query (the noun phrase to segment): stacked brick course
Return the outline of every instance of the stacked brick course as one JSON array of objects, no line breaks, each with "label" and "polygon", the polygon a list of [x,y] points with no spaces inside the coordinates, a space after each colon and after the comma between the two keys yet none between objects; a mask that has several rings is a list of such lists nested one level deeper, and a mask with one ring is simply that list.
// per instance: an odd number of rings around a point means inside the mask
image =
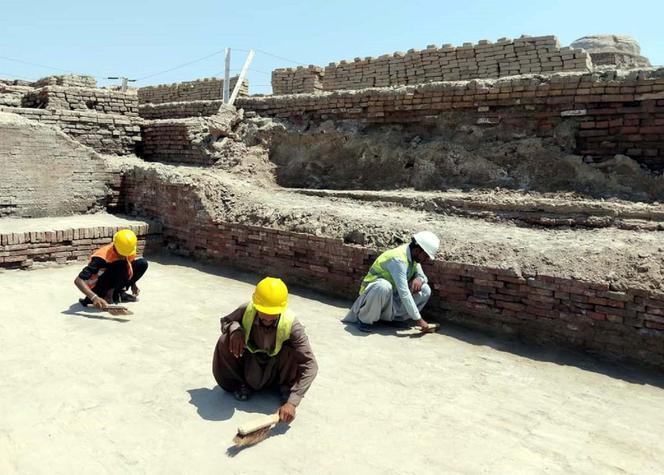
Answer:
[{"label": "stacked brick course", "polygon": [[146,122],[142,129],[143,147],[143,158],[149,161],[158,161],[209,165],[213,163],[209,155],[204,152],[202,147],[198,146],[207,135],[208,129],[204,122],[197,118],[162,120]]},{"label": "stacked brick course", "polygon": [[0,267],[9,268],[18,267],[29,268],[36,262],[51,262],[62,263],[75,260],[87,260],[92,253],[100,247],[110,243],[114,234],[121,229],[131,229],[137,234],[139,254],[146,250],[146,243],[155,247],[160,244],[159,225],[143,223],[130,225],[79,227],[60,227],[56,226],[48,228],[36,226],[34,231],[7,232],[0,230]]},{"label": "stacked brick course", "polygon": [[[625,358],[664,368],[664,294],[649,290],[632,288],[624,292],[610,291],[607,282],[589,282],[544,275],[518,275],[508,269],[498,269],[451,262],[437,261],[425,268],[434,292],[427,310],[428,315],[455,321],[465,326],[507,334],[516,334],[527,339],[553,342],[595,352],[612,357]],[[169,247],[187,255],[274,275],[282,275],[291,284],[296,283],[348,298],[355,298],[359,283],[379,251],[344,244],[341,239],[321,237],[274,229],[230,223],[213,222],[193,190],[182,185],[156,181],[148,175],[126,176],[126,202],[138,213],[162,217],[164,237]]]},{"label": "stacked brick course", "polygon": [[318,66],[311,65],[304,67],[277,69],[272,72],[272,84],[273,94],[311,93],[323,90],[323,79],[325,72],[323,68]]},{"label": "stacked brick course", "polygon": [[85,111],[92,110],[107,114],[115,114],[138,117],[138,99],[135,94],[99,89],[75,87],[53,86],[45,86],[25,94],[22,101],[23,107],[30,108],[66,110],[81,110]]},{"label": "stacked brick course", "polygon": [[105,208],[108,191],[107,183],[110,178],[104,161],[101,156],[75,142],[57,129],[5,114],[0,114],[0,168],[2,172],[0,183],[0,217],[38,217],[58,215],[68,215],[98,211]]},{"label": "stacked brick course", "polygon": [[92,88],[96,88],[96,80],[93,76],[83,75],[55,75],[42,78],[32,83],[31,86],[37,88],[45,86],[56,86],[73,87]]},{"label": "stacked brick course", "polygon": [[221,100],[201,100],[199,101],[176,102],[157,104],[142,104],[139,108],[139,114],[142,118],[154,120],[157,119],[175,119],[193,117],[206,117],[216,114],[224,102]]},{"label": "stacked brick course", "polygon": [[[138,99],[140,104],[147,104],[145,103],[157,104],[175,102],[207,100],[217,100],[223,98],[223,79],[217,78],[205,78],[200,80],[162,85],[142,87],[138,89]],[[239,91],[239,96],[244,96],[248,94],[248,83],[245,79]],[[232,92],[237,82],[238,78],[237,76],[230,79],[230,91]]]},{"label": "stacked brick course", "polygon": [[79,142],[92,148],[100,153],[109,154],[126,155],[136,153],[136,144],[141,141],[140,126],[142,119],[123,115],[105,114],[94,112],[59,110],[50,110],[23,108],[6,107],[0,107],[0,112],[9,112],[33,120],[58,127],[65,133]]},{"label": "stacked brick course", "polygon": [[0,82],[0,106],[15,107],[20,107],[22,103],[24,96],[34,90],[32,87],[23,85],[8,84]]},{"label": "stacked brick course", "polygon": [[560,71],[588,71],[593,68],[589,54],[580,49],[562,48],[554,36],[531,37],[523,36],[518,39],[501,38],[495,44],[483,39],[477,44],[466,43],[459,47],[444,44],[441,48],[431,45],[424,50],[412,49],[405,53],[400,52],[375,58],[369,57],[329,64],[323,71],[314,66],[296,69],[278,69],[272,73],[272,86],[275,94],[311,93],[321,89],[326,91],[409,85],[430,82],[464,80],[480,78],[494,78],[524,74],[549,73]]},{"label": "stacked brick course", "polygon": [[248,97],[239,101],[238,106],[261,115],[299,121],[354,120],[372,123],[402,123],[435,121],[443,118],[452,123],[488,127],[510,128],[540,137],[551,137],[556,127],[564,121],[572,121],[577,124],[575,153],[597,159],[612,157],[616,154],[625,154],[654,170],[664,170],[664,69],[633,71],[620,75],[614,71],[603,73],[569,73],[553,75],[549,77],[522,77],[497,80],[477,80],[465,82],[445,82],[389,89],[368,89],[360,91],[340,91],[317,94],[292,96]]}]

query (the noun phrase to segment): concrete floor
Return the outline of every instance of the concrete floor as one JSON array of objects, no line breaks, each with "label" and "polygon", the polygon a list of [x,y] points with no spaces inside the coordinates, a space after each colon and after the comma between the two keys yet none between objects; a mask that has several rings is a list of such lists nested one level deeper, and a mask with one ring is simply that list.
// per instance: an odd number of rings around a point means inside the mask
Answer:
[{"label": "concrete floor", "polygon": [[451,473],[664,473],[664,451],[661,440],[664,429],[664,376],[633,369],[618,368],[572,353],[536,349],[447,327],[438,334],[421,336],[410,331],[385,328],[372,335],[359,334],[339,323],[349,302],[330,299],[308,291],[295,291],[290,304],[306,326],[320,365],[319,376],[300,407],[296,421],[258,445],[238,452],[230,444],[238,425],[260,414],[276,410],[278,399],[268,394],[240,404],[217,388],[211,373],[211,353],[218,335],[218,318],[249,298],[258,275],[241,275],[174,259],[160,257],[140,284],[142,300],[130,305],[136,314],[123,319],[80,309],[73,280],[81,265],[23,271],[0,271],[0,473],[98,474],[147,473],[170,474],[195,473],[318,474],[331,473],[430,474]]}]

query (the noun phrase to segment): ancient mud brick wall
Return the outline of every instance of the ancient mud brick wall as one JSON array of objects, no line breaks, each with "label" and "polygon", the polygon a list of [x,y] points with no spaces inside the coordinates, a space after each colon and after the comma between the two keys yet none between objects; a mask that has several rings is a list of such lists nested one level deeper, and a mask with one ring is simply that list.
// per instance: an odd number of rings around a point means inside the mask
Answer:
[{"label": "ancient mud brick wall", "polygon": [[601,66],[605,65],[612,66],[619,66],[623,68],[640,68],[650,66],[643,63],[648,63],[648,61],[644,61],[641,56],[637,56],[615,52],[604,52],[602,53],[590,53],[594,66]]},{"label": "ancient mud brick wall", "polygon": [[549,73],[560,71],[588,71],[593,68],[589,54],[582,50],[561,47],[555,36],[530,37],[523,36],[518,39],[501,38],[495,44],[483,39],[477,44],[467,43],[459,47],[444,44],[441,48],[431,45],[424,50],[412,49],[405,53],[401,52],[377,57],[356,58],[352,61],[343,61],[329,64],[320,75],[314,66],[304,69],[278,69],[272,73],[272,86],[275,94],[291,94],[316,92],[310,85],[317,80],[322,80],[322,90],[330,91],[419,84],[428,82],[466,80],[480,78],[494,78],[524,74]]},{"label": "ancient mud brick wall", "polygon": [[92,88],[96,88],[96,80],[93,76],[83,75],[55,75],[42,78],[30,84],[33,87],[37,88],[45,86],[58,86],[73,87]]},{"label": "ancient mud brick wall", "polygon": [[151,120],[160,119],[175,119],[193,117],[205,117],[213,115],[217,113],[224,101],[220,100],[209,100],[207,101],[202,100],[198,101],[177,102],[158,104],[142,104],[139,108],[139,113],[140,117]]},{"label": "ancient mud brick wall", "polygon": [[34,88],[24,85],[19,85],[0,82],[0,106],[13,107],[21,107],[23,99],[25,95],[34,91]]},{"label": "ancient mud brick wall", "polygon": [[208,165],[212,163],[210,157],[204,152],[204,148],[198,145],[208,136],[208,129],[202,120],[195,118],[183,119],[148,121],[142,127],[143,150],[142,156],[145,160],[165,162],[199,164]]},{"label": "ancient mud brick wall", "polygon": [[[193,81],[145,87],[138,89],[138,99],[140,104],[150,103],[155,104],[186,101],[215,100],[223,98],[223,79],[217,78],[206,78]],[[245,79],[239,91],[239,96],[244,96],[248,94],[248,83]],[[232,92],[237,82],[238,78],[237,76],[230,79],[230,91]]]},{"label": "ancient mud brick wall", "polygon": [[34,90],[28,93],[23,97],[22,106],[28,108],[68,110],[80,110],[84,111],[93,110],[101,113],[134,116],[138,116],[138,99],[136,94],[89,88],[56,86],[46,86]]},{"label": "ancient mud brick wall", "polygon": [[97,154],[75,142],[57,129],[52,128],[7,114],[0,114],[0,168],[2,175],[0,182],[0,217],[38,217],[80,214],[103,210],[106,206],[107,197],[109,190],[107,184],[109,177],[104,160]]},{"label": "ancient mud brick wall", "polygon": [[272,84],[273,94],[311,93],[323,90],[323,85],[324,69],[318,66],[310,65],[308,67],[304,67],[277,69],[272,72]]},{"label": "ancient mud brick wall", "polygon": [[[587,350],[611,357],[628,359],[664,368],[664,294],[641,289],[629,289],[623,293],[610,291],[607,282],[588,282],[543,275],[517,275],[510,270],[481,267],[458,263],[438,261],[425,267],[434,294],[425,315],[441,320],[452,320],[464,326]],[[290,285],[295,283],[348,298],[357,296],[358,286],[378,251],[362,247],[346,245],[339,239],[321,237],[273,229],[212,221],[192,187],[163,182],[150,173],[132,172],[124,178],[124,198],[126,206],[141,215],[156,216],[162,218],[164,238],[169,248],[183,254],[272,275],[281,275]]]},{"label": "ancient mud brick wall", "polygon": [[656,70],[632,71],[623,74],[613,71],[602,73],[565,73],[542,77],[529,77],[437,83],[391,89],[371,89],[290,96],[249,97],[239,100],[237,106],[267,116],[297,121],[353,120],[371,123],[396,123],[444,121],[452,126],[468,125],[493,128],[540,137],[552,137],[557,127],[564,122],[573,126],[575,140],[571,151],[594,160],[600,160],[619,154],[625,154],[654,170],[664,170],[664,68]]},{"label": "ancient mud brick wall", "polygon": [[34,109],[26,108],[0,107],[0,112],[5,112],[17,114],[23,117],[60,128],[65,133],[82,144],[86,145],[101,153],[123,155],[136,154],[137,143],[141,141],[140,126],[142,119],[123,115],[105,114],[94,112]]},{"label": "ancient mud brick wall", "polygon": [[159,225],[141,224],[121,227],[109,226],[101,226],[82,228],[68,228],[46,231],[27,231],[14,233],[0,232],[0,267],[9,268],[21,267],[29,268],[36,262],[51,262],[64,263],[68,261],[87,260],[94,251],[100,247],[110,243],[114,234],[121,229],[131,229],[137,234],[139,254],[145,253],[146,247],[157,249],[161,242]]}]

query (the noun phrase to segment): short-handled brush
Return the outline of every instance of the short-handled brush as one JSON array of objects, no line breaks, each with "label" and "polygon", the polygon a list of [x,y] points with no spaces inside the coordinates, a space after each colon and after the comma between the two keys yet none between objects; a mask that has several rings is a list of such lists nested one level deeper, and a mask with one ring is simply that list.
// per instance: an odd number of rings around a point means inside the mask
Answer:
[{"label": "short-handled brush", "polygon": [[236,446],[247,446],[256,444],[267,438],[272,427],[276,425],[280,420],[279,414],[277,413],[270,415],[261,417],[247,423],[239,427],[236,435],[233,440]]},{"label": "short-handled brush", "polygon": [[126,307],[118,305],[107,305],[104,309],[103,311],[105,311],[115,316],[118,315],[133,315],[133,312]]}]

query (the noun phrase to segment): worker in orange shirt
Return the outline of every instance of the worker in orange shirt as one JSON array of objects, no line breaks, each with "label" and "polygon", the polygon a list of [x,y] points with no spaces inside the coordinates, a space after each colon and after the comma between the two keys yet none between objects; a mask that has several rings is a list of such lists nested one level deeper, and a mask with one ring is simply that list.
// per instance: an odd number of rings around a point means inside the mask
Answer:
[{"label": "worker in orange shirt", "polygon": [[[83,269],[76,278],[74,282],[76,286],[86,297],[78,300],[84,306],[92,305],[99,309],[105,309],[110,303],[131,302],[136,301],[140,291],[136,284],[146,271],[149,263],[143,258],[137,258],[137,238],[134,232],[128,229],[124,229],[115,233],[112,243],[102,247],[92,254],[87,265]],[[125,292],[131,288],[132,294]]]}]

